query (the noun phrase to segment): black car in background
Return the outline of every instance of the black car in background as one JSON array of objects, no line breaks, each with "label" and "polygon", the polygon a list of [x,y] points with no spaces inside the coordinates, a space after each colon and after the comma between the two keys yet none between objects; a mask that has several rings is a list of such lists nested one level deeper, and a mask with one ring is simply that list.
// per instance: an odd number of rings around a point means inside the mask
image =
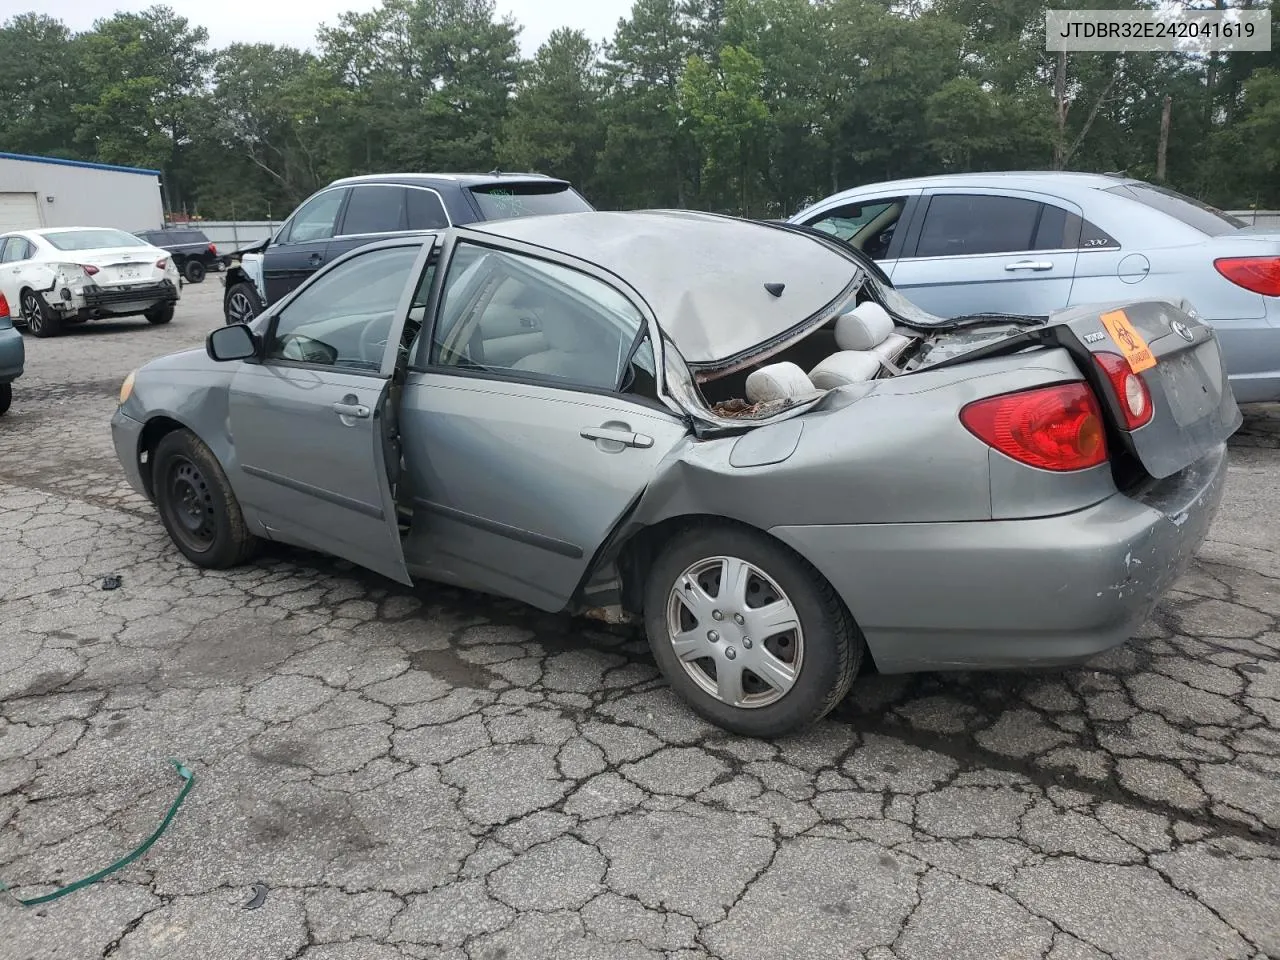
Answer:
[{"label": "black car in background", "polygon": [[229,267],[224,276],[224,317],[227,324],[247,322],[300,285],[326,263],[359,246],[397,233],[444,228],[468,223],[526,216],[590,211],[595,209],[566,181],[532,173],[446,174],[418,173],[365,175],[336,180],[304,201],[271,238],[231,254],[240,262]]},{"label": "black car in background", "polygon": [[167,227],[162,229],[136,232],[136,236],[149,243],[170,252],[177,268],[187,282],[196,283],[202,282],[208,269],[224,269],[230,258],[219,256],[216,246],[201,230],[187,227]]}]

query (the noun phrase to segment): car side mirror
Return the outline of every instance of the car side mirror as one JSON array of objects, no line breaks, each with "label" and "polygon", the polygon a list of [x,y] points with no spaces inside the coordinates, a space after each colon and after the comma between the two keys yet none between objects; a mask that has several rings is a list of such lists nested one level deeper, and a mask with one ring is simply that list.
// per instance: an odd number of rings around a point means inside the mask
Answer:
[{"label": "car side mirror", "polygon": [[206,352],[211,359],[217,362],[223,362],[248,359],[257,356],[259,349],[259,340],[246,325],[237,323],[224,326],[213,330],[206,339]]}]

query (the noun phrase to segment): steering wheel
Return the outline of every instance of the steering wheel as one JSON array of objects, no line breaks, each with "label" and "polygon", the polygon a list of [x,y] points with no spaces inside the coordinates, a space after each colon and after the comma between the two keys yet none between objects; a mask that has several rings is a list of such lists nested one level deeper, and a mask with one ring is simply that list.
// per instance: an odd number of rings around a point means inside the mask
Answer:
[{"label": "steering wheel", "polygon": [[[387,342],[387,334],[383,331],[390,331],[390,317],[375,317],[366,324],[361,332],[358,346],[361,360],[375,370],[380,369]],[[374,340],[379,334],[382,339]]]}]

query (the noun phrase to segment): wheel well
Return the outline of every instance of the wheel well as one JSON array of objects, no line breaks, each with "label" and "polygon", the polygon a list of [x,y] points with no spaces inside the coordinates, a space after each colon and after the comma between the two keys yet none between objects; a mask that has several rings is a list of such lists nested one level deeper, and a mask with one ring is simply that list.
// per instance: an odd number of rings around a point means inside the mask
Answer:
[{"label": "wheel well", "polygon": [[[748,530],[762,536],[796,556],[811,568],[815,577],[829,584],[825,577],[805,558],[784,542],[763,529],[745,522],[717,515],[687,514],[668,518],[658,523],[640,529],[630,536],[621,546],[615,563],[621,585],[621,606],[628,612],[642,617],[645,581],[652,564],[666,544],[673,538],[693,526],[710,525]],[[864,652],[864,670],[877,670],[873,655],[869,647]],[[835,593],[837,599],[856,626],[857,618],[839,594]]]},{"label": "wheel well", "polygon": [[250,279],[241,266],[230,266],[225,269],[224,274],[224,300],[227,293],[238,283],[247,282],[251,283]]},{"label": "wheel well", "polygon": [[702,514],[687,514],[667,518],[655,524],[641,528],[629,537],[622,545],[615,561],[621,583],[621,600],[624,609],[635,614],[642,614],[645,581],[652,564],[670,540],[691,527],[702,525],[737,528],[754,532],[789,550],[788,546],[761,528],[744,522],[721,516]]},{"label": "wheel well", "polygon": [[140,436],[137,454],[141,477],[149,498],[154,499],[154,494],[150,464],[151,457],[163,437],[177,430],[185,429],[184,425],[168,417],[158,416],[147,421]]}]

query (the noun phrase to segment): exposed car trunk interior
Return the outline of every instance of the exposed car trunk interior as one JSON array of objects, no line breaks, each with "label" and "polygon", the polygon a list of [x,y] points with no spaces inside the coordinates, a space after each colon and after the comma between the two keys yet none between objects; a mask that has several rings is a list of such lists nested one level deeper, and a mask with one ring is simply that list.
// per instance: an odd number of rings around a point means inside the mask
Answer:
[{"label": "exposed car trunk interior", "polygon": [[704,402],[718,414],[742,418],[773,415],[789,404],[785,401],[801,401],[850,383],[892,375],[919,340],[911,331],[896,326],[892,317],[865,286],[857,295],[855,307],[832,319],[799,340],[722,375],[702,374],[697,385]]}]

